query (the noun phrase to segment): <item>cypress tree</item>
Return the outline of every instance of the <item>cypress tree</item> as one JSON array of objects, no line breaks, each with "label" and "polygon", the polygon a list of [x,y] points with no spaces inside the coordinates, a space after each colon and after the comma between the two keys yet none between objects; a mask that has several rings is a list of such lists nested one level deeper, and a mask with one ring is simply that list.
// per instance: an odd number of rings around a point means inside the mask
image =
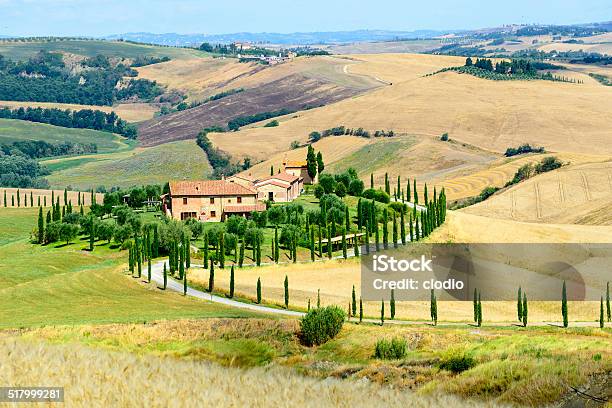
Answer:
[{"label": "cypress tree", "polygon": [[46,207],[47,207],[47,197],[45,196],[43,196],[43,206]]},{"label": "cypress tree", "polygon": [[37,206],[39,206],[40,208],[41,204],[41,200],[39,195],[37,198]]},{"label": "cypress tree", "polygon": [[519,323],[521,320],[522,322],[522,312],[523,314],[522,307],[522,290],[520,286],[519,286],[517,298],[517,315]]},{"label": "cypress tree", "polygon": [[63,198],[64,202],[64,206],[66,206],[68,202],[67,195],[67,190],[65,187]]},{"label": "cypress tree", "polygon": [[401,238],[402,245],[406,245],[406,236],[405,221],[404,210],[403,207],[400,213],[400,222],[401,226],[400,230]]},{"label": "cypress tree", "polygon": [[51,190],[51,205],[54,205],[55,201],[54,190]]},{"label": "cypress tree", "polygon": [[479,290],[478,295],[478,318],[477,323],[478,327],[481,327],[482,323],[482,311],[481,294]]},{"label": "cypress tree", "polygon": [[211,261],[210,265],[209,280],[208,288],[208,292],[212,293],[214,289],[214,283],[215,275],[214,262]]},{"label": "cypress tree", "polygon": [[347,244],[346,235],[346,231],[343,227],[342,232],[342,244],[343,258],[346,259],[347,259]]},{"label": "cypress tree", "polygon": [[319,257],[321,258],[323,257],[322,250],[322,231],[320,223],[318,226],[318,241]]},{"label": "cypress tree", "polygon": [[9,206],[7,204],[7,194],[5,189],[3,193],[4,197],[4,207],[5,207]]},{"label": "cypress tree", "polygon": [[141,278],[142,272],[142,250],[140,240],[138,239],[138,235],[136,235],[136,251],[137,273],[137,278]]},{"label": "cypress tree", "polygon": [[604,309],[603,300],[603,296],[601,296],[600,299],[600,309],[599,324],[600,328],[604,329]]},{"label": "cypress tree", "polygon": [[219,266],[222,270],[223,269],[225,264],[225,239],[224,235],[225,235],[223,231],[220,232],[219,241]]},{"label": "cypress tree", "polygon": [[209,251],[209,249],[208,232],[204,232],[203,241],[203,265],[204,269],[208,269]]},{"label": "cypress tree", "polygon": [[566,328],[568,327],[568,315],[567,298],[566,283],[567,282],[563,281],[562,294],[562,306],[561,306],[563,321],[563,327]]},{"label": "cypress tree", "polygon": [[184,243],[185,252],[185,265],[186,269],[189,269],[191,265],[190,260],[190,242],[188,237],[186,235],[185,240],[185,245]]},{"label": "cypress tree", "polygon": [[389,196],[390,194],[390,189],[388,173],[385,173],[384,186],[385,190],[384,190]]},{"label": "cypress tree", "polygon": [[235,282],[234,269],[234,265],[231,266],[230,274],[229,293],[229,298],[233,298],[234,296],[234,288]]},{"label": "cypress tree", "polygon": [[133,275],[134,267],[134,257],[133,255],[134,251],[132,246],[131,244],[128,248],[128,267],[131,274]]},{"label": "cypress tree", "polygon": [[425,183],[424,188],[424,194],[425,206],[427,206],[429,202],[428,194],[427,183]]},{"label": "cypress tree", "polygon": [[181,247],[179,250],[179,258],[178,256],[179,262],[178,268],[179,270],[179,279],[183,279],[184,274],[185,270],[184,268],[185,264],[185,252],[184,248]]},{"label": "cypress tree", "polygon": [[289,299],[289,288],[288,277],[286,274],[284,282],[284,298],[285,308],[288,309]]},{"label": "cypress tree", "polygon": [[419,219],[420,218],[416,217],[415,229],[415,233],[416,241],[418,241],[420,240],[421,230],[419,223]]},{"label": "cypress tree", "polygon": [[350,321],[351,315],[351,306],[350,301],[347,308],[347,321]]},{"label": "cypress tree", "polygon": [[357,234],[356,232],[354,235],[354,255],[355,257],[359,257],[360,255],[359,244]]},{"label": "cypress tree", "polygon": [[523,297],[522,314],[522,318],[523,326],[526,327],[528,323],[528,308],[527,297],[525,292],[523,292]]},{"label": "cypress tree", "polygon": [[357,310],[356,297],[355,287],[353,284],[352,291],[352,300],[351,298],[352,304],[352,314],[355,315],[356,315]]},{"label": "cypress tree", "polygon": [[314,262],[315,260],[315,243],[314,232],[314,228],[311,228],[310,231],[310,249],[311,261]]},{"label": "cypress tree", "polygon": [[260,304],[261,302],[262,297],[261,294],[261,281],[259,277],[258,277],[256,289],[257,303]]},{"label": "cypress tree", "polygon": [[370,230],[369,221],[366,221],[365,230],[365,251],[369,256],[370,250],[370,245],[369,247],[370,241]]},{"label": "cypress tree", "polygon": [[406,198],[407,202],[411,202],[412,197],[411,192],[411,190],[410,179],[407,179],[406,190]]},{"label": "cypress tree", "polygon": [[16,195],[17,193],[17,207],[20,207],[21,198],[19,189],[18,188]]},{"label": "cypress tree", "polygon": [[165,290],[167,287],[167,271],[166,262],[164,262],[163,267],[163,289]]},{"label": "cypress tree", "polygon": [[433,325],[437,325],[437,302],[435,294],[433,289],[431,289],[430,292],[430,315],[431,321],[435,324]]},{"label": "cypress tree", "polygon": [[235,265],[238,261],[238,253],[239,249],[238,247],[239,243],[237,239],[235,241],[234,254],[234,258],[233,262]]},{"label": "cypress tree", "polygon": [[333,245],[331,239],[332,236],[331,231],[331,226],[328,226],[328,239],[327,246],[328,258],[330,259],[332,258],[333,250]]},{"label": "cypress tree", "polygon": [[188,289],[187,280],[187,271],[185,271],[183,275],[183,293],[186,297],[187,293],[187,287]]},{"label": "cypress tree", "polygon": [[395,290],[391,289],[390,308],[390,312],[391,320],[394,320],[395,314],[395,302],[394,291]]},{"label": "cypress tree", "polygon": [[373,189],[374,189],[374,178],[373,173],[371,173],[370,178],[370,188]]},{"label": "cypress tree", "polygon": [[359,307],[359,322],[361,323],[363,319],[363,304],[362,299],[360,296]]},{"label": "cypress tree", "polygon": [[401,190],[401,176],[398,175],[397,178],[397,183],[396,192],[398,196],[397,196],[399,199],[399,195]]},{"label": "cypress tree", "polygon": [[383,246],[385,250],[388,249],[388,211],[386,207],[385,207],[383,211]]},{"label": "cypress tree", "polygon": [[320,308],[321,303],[320,302],[320,289],[318,289],[317,292],[317,308]]},{"label": "cypress tree", "polygon": [[256,264],[258,267],[261,266],[261,242],[259,238],[260,237],[256,237],[257,250],[256,251]]},{"label": "cypress tree", "polygon": [[413,242],[414,240],[414,229],[412,217],[412,214],[409,214],[409,228],[410,242]]},{"label": "cypress tree", "polygon": [[478,305],[477,290],[478,289],[474,288],[473,299],[473,316],[474,322],[477,322],[478,320]]},{"label": "cypress tree", "polygon": [[397,218],[395,213],[394,211],[393,216],[392,232],[393,234],[393,244],[394,248],[398,248],[398,239],[399,241],[398,235],[398,231]]},{"label": "cypress tree", "polygon": [[418,195],[416,183],[416,179],[414,179],[413,182],[413,192],[415,208],[416,208],[416,205],[418,205]]},{"label": "cypress tree", "polygon": [[278,227],[275,226],[274,245],[274,262],[277,263],[279,262],[280,256],[280,250],[278,234]]},{"label": "cypress tree", "polygon": [[33,195],[31,191],[30,192],[30,207],[33,207],[34,206]]},{"label": "cypress tree", "polygon": [[38,222],[38,244],[42,244],[44,240],[44,222],[42,208],[43,207],[39,207]]},{"label": "cypress tree", "polygon": [[610,296],[610,284],[611,283],[607,282],[606,289],[606,302],[607,320],[609,323],[612,319],[612,314]]},{"label": "cypress tree", "polygon": [[384,300],[381,300],[381,310],[380,314],[381,326],[385,325],[384,324],[385,310],[384,304]]},{"label": "cypress tree", "polygon": [[154,223],[153,228],[153,242],[152,253],[152,257],[155,258],[159,257],[159,240],[158,225]]},{"label": "cypress tree", "polygon": [[241,241],[239,256],[239,267],[242,268],[243,266],[244,258],[245,242],[243,238]]},{"label": "cypress tree", "polygon": [[270,167],[270,176],[273,176],[274,174],[274,168],[272,164]]},{"label": "cypress tree", "polygon": [[151,259],[151,255],[147,256],[147,269],[148,273],[147,277],[148,279],[148,283],[152,282],[151,281],[152,269]]},{"label": "cypress tree", "polygon": [[308,298],[307,311],[310,311],[311,306],[310,302],[310,298]]},{"label": "cypress tree", "polygon": [[[92,218],[90,227],[89,236],[89,250],[90,252],[94,250],[95,232],[95,220],[96,219]],[[136,236],[136,244],[138,244],[137,235]]]}]

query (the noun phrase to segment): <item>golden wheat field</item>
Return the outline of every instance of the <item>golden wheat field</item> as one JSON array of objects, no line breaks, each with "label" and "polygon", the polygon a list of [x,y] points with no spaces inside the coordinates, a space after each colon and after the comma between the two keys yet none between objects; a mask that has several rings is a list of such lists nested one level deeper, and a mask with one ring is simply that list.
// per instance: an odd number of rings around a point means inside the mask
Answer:
[{"label": "golden wheat field", "polygon": [[501,219],[518,220],[529,222],[575,224],[599,224],[610,225],[612,221],[612,212],[609,211],[612,200],[612,162],[593,164],[571,165],[546,174],[540,175],[519,184],[476,205],[466,208],[463,212]]},{"label": "golden wheat field", "polygon": [[114,106],[86,105],[70,104],[58,103],[36,102],[0,101],[0,107],[8,107],[12,109],[23,107],[32,107],[49,108],[77,110],[85,109],[98,110],[108,113],[113,111],[121,118],[129,122],[140,122],[150,119],[154,117],[159,108],[153,104],[147,103],[128,103],[118,104]]},{"label": "golden wheat field", "polygon": [[[20,207],[44,206],[50,207],[52,203],[52,196],[60,199],[60,204],[64,206],[64,190],[32,189],[0,188],[0,211],[4,206],[4,198],[6,195],[6,207],[17,207],[19,203]],[[68,191],[67,196],[68,202],[71,202],[73,206],[77,206],[79,201],[79,193],[81,198],[81,203],[86,206],[91,205],[91,192]],[[100,193],[96,193],[96,202],[102,203],[105,194]],[[17,200],[17,193],[19,190],[20,201]]]},{"label": "golden wheat field", "polygon": [[300,376],[283,369],[244,369],[224,368],[208,363],[183,361],[152,356],[139,357],[129,353],[113,352],[76,345],[53,346],[42,343],[5,338],[1,340],[0,381],[4,384],[32,384],[65,387],[65,402],[67,406],[106,407],[110,406],[123,407],[141,406],[156,407],[203,406],[262,406],[347,407],[380,405],[389,406],[434,407],[443,405],[457,407],[492,407],[498,404],[467,401],[447,396],[418,396],[412,393],[379,386],[362,381],[358,382],[333,379],[319,380]]}]

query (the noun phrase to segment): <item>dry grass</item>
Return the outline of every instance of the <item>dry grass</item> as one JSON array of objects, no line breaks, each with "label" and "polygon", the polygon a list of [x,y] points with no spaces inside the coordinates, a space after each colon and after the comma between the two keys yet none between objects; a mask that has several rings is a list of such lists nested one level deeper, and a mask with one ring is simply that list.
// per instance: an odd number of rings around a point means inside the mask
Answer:
[{"label": "dry grass", "polygon": [[608,210],[612,200],[612,162],[594,164],[574,165],[562,168],[556,171],[538,176],[519,184],[476,205],[462,210],[467,213],[496,218],[544,223],[591,224],[599,224],[610,225],[612,221],[612,215]]},{"label": "dry grass", "polygon": [[302,377],[281,369],[257,369],[245,370],[220,367],[206,363],[181,361],[150,356],[140,357],[125,353],[115,353],[73,345],[67,346],[51,346],[40,343],[17,341],[13,339],[2,340],[0,380],[3,384],[32,384],[65,387],[65,400],[68,406],[86,406],[90,407],[123,406],[173,407],[178,406],[259,406],[349,407],[377,405],[423,407],[439,406],[470,407],[496,405],[462,401],[453,397],[420,397],[410,393],[377,386],[365,381],[357,382],[328,379],[324,381]]},{"label": "dry grass", "polygon": [[[316,305],[318,289],[322,305],[334,304],[346,308],[350,302],[353,284],[359,295],[361,286],[360,263],[354,260],[332,260],[327,262],[264,266],[257,268],[235,269],[235,290],[237,296],[255,300],[257,279],[260,278],[262,283],[262,298],[267,302],[279,305],[284,305],[284,281],[286,275],[289,279],[290,299],[290,307],[306,309],[309,299],[312,307]],[[439,320],[443,322],[472,322],[473,310],[472,302],[452,301],[438,301]],[[516,301],[484,301],[485,324],[516,322]],[[396,318],[411,321],[429,322],[430,305],[428,301],[396,301]],[[558,321],[561,317],[559,302],[539,301],[529,301],[530,323]],[[570,302],[570,320],[575,321],[594,321],[599,312],[599,302]],[[191,268],[188,280],[205,288],[208,286],[209,272],[200,268]],[[215,270],[215,288],[224,291],[229,291],[229,268]],[[376,319],[380,317],[380,302],[363,302],[364,315]]]},{"label": "dry grass", "polygon": [[[64,190],[30,189],[19,189],[19,193],[21,196],[21,201],[20,203],[22,208],[26,207],[24,204],[27,199],[27,207],[31,207],[30,202],[30,193],[32,193],[33,201],[35,207],[38,207],[38,199],[40,196],[40,205],[44,207],[44,199],[46,196],[46,206],[51,208],[52,201],[51,203],[52,190],[55,198],[60,197],[60,204],[63,205],[64,195]],[[6,191],[7,203],[7,207],[13,207],[11,197],[15,196],[14,207],[17,207],[17,199],[16,195],[18,189],[14,188],[0,188],[0,212],[4,205],[4,195]],[[78,204],[79,191],[68,191],[67,194],[68,200],[75,208]],[[91,192],[80,192],[83,205],[88,206],[91,204]],[[96,193],[96,201],[101,204],[105,194]]]},{"label": "dry grass", "polygon": [[146,103],[130,103],[120,104],[113,106],[84,105],[72,104],[36,102],[0,101],[0,107],[9,107],[13,109],[21,107],[32,107],[51,108],[77,110],[86,109],[99,110],[107,113],[114,111],[121,118],[129,122],[139,122],[153,118],[155,114],[159,109],[155,105]]}]

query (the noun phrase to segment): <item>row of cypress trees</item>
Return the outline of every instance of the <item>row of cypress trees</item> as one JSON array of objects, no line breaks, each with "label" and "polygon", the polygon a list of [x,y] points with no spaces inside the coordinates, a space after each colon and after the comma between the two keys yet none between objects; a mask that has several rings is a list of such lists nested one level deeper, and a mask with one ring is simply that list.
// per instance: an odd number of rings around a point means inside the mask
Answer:
[{"label": "row of cypress trees", "polygon": [[[22,197],[20,189],[17,189],[16,193],[11,195],[11,207],[21,207]],[[42,201],[40,194],[37,198],[37,202],[36,206],[41,207],[47,207],[47,195],[42,196]],[[63,206],[72,206],[71,200],[68,200],[68,190],[65,188],[63,196]],[[54,190],[51,190],[51,197],[50,202],[52,206],[57,204],[59,207],[59,197],[55,198],[55,194]],[[8,207],[8,198],[6,189],[3,190],[3,201],[4,207]],[[77,205],[79,206],[84,205],[84,199],[81,192],[78,192],[78,200]],[[29,207],[34,207],[34,201],[33,192],[30,190],[29,199]],[[28,207],[28,197],[27,193],[23,193],[23,199],[24,207]],[[95,195],[92,189],[91,194],[91,202],[95,204],[96,202]]]}]

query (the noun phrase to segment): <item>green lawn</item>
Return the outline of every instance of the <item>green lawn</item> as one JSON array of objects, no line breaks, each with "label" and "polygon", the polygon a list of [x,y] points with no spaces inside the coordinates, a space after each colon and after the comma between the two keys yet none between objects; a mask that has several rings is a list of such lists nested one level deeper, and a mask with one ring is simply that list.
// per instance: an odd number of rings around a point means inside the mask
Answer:
[{"label": "green lawn", "polygon": [[153,46],[116,41],[86,40],[67,40],[63,41],[44,41],[14,42],[0,41],[0,53],[9,59],[23,60],[31,57],[41,50],[53,52],[66,52],[91,57],[98,55],[103,55],[108,57],[131,58],[142,57],[146,56],[151,57],[160,57],[167,56],[171,58],[184,58],[196,55],[206,55],[200,51],[181,48]]},{"label": "green lawn", "polygon": [[50,143],[59,143],[68,141],[78,143],[96,143],[99,153],[115,152],[130,149],[130,144],[126,139],[115,134],[100,131],[85,129],[76,129],[60,127],[51,125],[11,119],[0,119],[0,144],[9,143],[16,141],[31,140],[41,140]]},{"label": "green lawn", "polygon": [[113,186],[127,187],[146,184],[162,184],[170,180],[195,179],[205,179],[210,175],[211,169],[206,154],[192,141],[178,141],[144,149],[97,156],[91,155],[84,158],[70,158],[47,161],[52,170],[57,170],[47,177],[52,187],[63,188],[69,185],[79,189],[86,189],[98,186],[105,186],[109,188]]},{"label": "green lawn", "polygon": [[84,251],[88,244],[82,239],[69,245],[54,244],[46,246],[33,245],[28,242],[29,233],[36,222],[37,209],[12,209],[0,208],[0,289],[0,327],[6,328],[72,324],[147,321],[157,319],[220,317],[241,317],[254,316],[249,312],[230,308],[182,296],[176,293],[163,291],[132,278],[124,272],[127,253],[98,242],[93,252]]}]

